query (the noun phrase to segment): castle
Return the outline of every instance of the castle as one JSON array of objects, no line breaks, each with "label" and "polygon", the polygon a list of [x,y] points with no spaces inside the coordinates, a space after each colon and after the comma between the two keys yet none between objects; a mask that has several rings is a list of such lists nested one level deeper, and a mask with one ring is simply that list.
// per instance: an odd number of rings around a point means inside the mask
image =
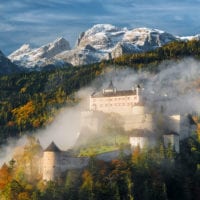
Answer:
[{"label": "castle", "polygon": [[[157,114],[153,114],[145,108],[145,104],[142,98],[142,88],[138,85],[130,90],[124,90],[118,91],[111,81],[108,87],[97,93],[93,93],[90,97],[89,110],[82,112],[82,116],[81,129],[93,133],[97,133],[100,129],[102,125],[101,120],[103,116],[113,113],[122,117],[123,121],[122,125],[124,130],[125,131],[130,133],[129,141],[132,148],[139,146],[141,148],[148,147],[152,147],[156,145],[158,140],[162,140],[165,147],[171,146],[176,152],[179,152],[179,141],[189,136],[192,131],[195,127],[191,120],[188,116],[175,115],[167,116],[163,114],[159,119],[155,117]],[[47,181],[59,179],[64,172],[69,169],[75,169],[82,168],[88,165],[89,159],[88,157],[73,157],[69,151],[61,151],[53,142],[44,150],[43,159],[43,165],[42,169],[43,179]],[[98,155],[97,158],[108,161],[117,157],[118,153],[116,152],[111,152],[103,155]],[[158,139],[158,134],[156,132],[163,134]],[[157,123],[160,119],[160,124]]]},{"label": "castle", "polygon": [[82,129],[86,128],[92,131],[98,132],[100,128],[101,124],[99,118],[99,114],[107,114],[114,113],[122,116],[123,120],[123,127],[125,131],[129,131],[135,129],[146,129],[151,130],[153,129],[152,116],[146,109],[142,101],[141,96],[142,88],[138,85],[130,90],[122,90],[118,91],[116,87],[114,87],[112,81],[111,81],[108,87],[97,93],[93,93],[90,97],[89,110],[82,112]]}]

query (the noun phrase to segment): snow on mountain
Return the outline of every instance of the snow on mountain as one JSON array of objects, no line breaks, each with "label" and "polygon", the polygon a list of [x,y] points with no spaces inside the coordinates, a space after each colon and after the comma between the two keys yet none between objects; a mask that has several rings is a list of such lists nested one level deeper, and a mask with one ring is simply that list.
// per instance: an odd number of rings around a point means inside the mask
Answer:
[{"label": "snow on mountain", "polygon": [[[118,57],[126,53],[131,53],[147,51],[157,48],[171,41],[178,40],[175,36],[160,30],[156,29],[140,28],[132,29],[128,30],[127,28],[119,28],[115,26],[108,24],[99,24],[94,26],[85,32],[84,32],[79,36],[76,47],[76,53],[80,49],[82,49],[89,45],[95,49],[96,49],[96,57],[99,62],[101,59]],[[80,61],[77,62],[80,63]]]},{"label": "snow on mountain", "polygon": [[196,40],[200,40],[200,34],[198,34],[194,36],[186,36],[178,37],[182,40],[185,41]]},{"label": "snow on mountain", "polygon": [[98,50],[111,48],[115,46],[114,45],[121,40],[126,30],[127,29],[122,29],[109,24],[97,24],[99,25],[95,25],[91,28],[85,32],[81,34],[81,35],[78,40],[77,45],[77,47],[85,47],[86,45],[90,45],[94,48]]},{"label": "snow on mountain", "polygon": [[60,53],[67,50],[70,50],[70,46],[68,41],[63,38],[58,38],[53,42],[36,49],[31,49],[29,45],[27,44],[22,45],[20,48],[8,56],[9,60],[10,59],[16,64],[20,66],[22,66],[30,68],[37,66],[38,67],[44,66],[50,63],[52,63],[50,60],[55,56]]},{"label": "snow on mountain", "polygon": [[150,50],[155,48],[160,47],[167,43],[171,41],[176,40],[176,37],[170,34],[160,30],[156,29],[141,28],[137,28],[128,31],[124,34],[123,41],[131,43],[138,46],[141,50]]},{"label": "snow on mountain", "polygon": [[125,28],[121,28],[108,24],[97,24],[92,27],[79,35],[75,48],[71,50],[68,42],[63,38],[59,38],[53,42],[36,49],[31,49],[29,45],[25,44],[19,49],[11,54],[9,57],[13,62],[21,66],[29,67],[42,66],[49,64],[70,64],[75,66],[80,65],[88,64],[101,61],[103,59],[107,59],[114,58],[126,53],[145,52],[162,46],[172,41],[179,40],[183,40],[200,39],[200,35],[189,37],[181,37],[175,36],[164,31],[156,29],[142,28],[129,29]]}]

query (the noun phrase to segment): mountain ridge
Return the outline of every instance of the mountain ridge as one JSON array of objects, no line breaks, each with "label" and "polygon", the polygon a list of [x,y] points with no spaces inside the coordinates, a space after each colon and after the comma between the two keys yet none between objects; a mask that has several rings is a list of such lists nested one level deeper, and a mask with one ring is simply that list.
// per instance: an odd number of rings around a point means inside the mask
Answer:
[{"label": "mountain ridge", "polygon": [[57,39],[53,42],[42,46],[38,48],[32,49],[29,44],[25,44],[15,51],[7,57],[15,64],[27,68],[31,69],[44,67],[48,65],[56,65],[61,66],[66,65],[72,65],[74,66],[90,64],[104,60],[112,59],[120,56],[124,54],[136,53],[150,51],[162,46],[170,42],[175,41],[186,41],[194,39],[198,40],[200,39],[200,35],[192,36],[187,36],[183,37],[175,36],[162,30],[143,27],[141,28],[127,29],[129,28],[122,28],[109,24],[96,24],[84,32],[81,33],[78,38],[75,46],[72,50],[68,41],[62,37]]},{"label": "mountain ridge", "polygon": [[0,49],[0,75],[2,74],[17,73],[22,71],[22,69],[16,65],[11,62],[3,53]]}]

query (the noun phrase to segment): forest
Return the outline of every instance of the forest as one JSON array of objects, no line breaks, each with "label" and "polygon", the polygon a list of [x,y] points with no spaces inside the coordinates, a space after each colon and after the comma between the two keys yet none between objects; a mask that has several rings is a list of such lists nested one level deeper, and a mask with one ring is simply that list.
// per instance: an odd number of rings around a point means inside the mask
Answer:
[{"label": "forest", "polygon": [[200,199],[200,131],[199,119],[197,119],[197,131],[189,138],[181,142],[180,154],[176,154],[171,148],[165,149],[162,143],[150,150],[136,148],[129,157],[122,154],[117,158],[110,162],[101,161],[96,159],[94,155],[90,157],[90,163],[88,167],[81,170],[68,170],[61,181],[44,183],[37,167],[35,167],[39,157],[41,157],[42,151],[40,144],[32,135],[37,129],[42,128],[51,123],[60,109],[67,106],[71,107],[75,105],[80,101],[75,94],[79,89],[90,84],[95,78],[99,78],[106,73],[107,68],[115,69],[118,68],[130,68],[137,71],[148,70],[156,74],[159,70],[158,65],[165,60],[171,60],[178,62],[183,58],[188,57],[192,57],[198,60],[200,53],[200,41],[193,40],[187,42],[179,41],[173,42],[166,45],[153,51],[144,53],[127,54],[115,59],[78,67],[67,66],[63,68],[56,68],[48,70],[20,73],[0,76],[0,145],[5,144],[9,138],[17,138],[28,133],[28,142],[22,153],[16,154],[14,158],[8,163],[3,165],[0,170],[0,199],[6,200],[99,200],[105,199],[114,200],[195,200]]},{"label": "forest", "polygon": [[19,137],[27,132],[34,132],[36,129],[41,128],[52,122],[58,110],[65,106],[72,106],[79,101],[74,95],[80,88],[88,85],[96,78],[101,76],[106,73],[106,68],[130,68],[136,70],[148,70],[155,73],[159,70],[158,65],[165,60],[173,60],[177,62],[182,58],[187,57],[193,57],[199,60],[200,50],[200,41],[194,40],[186,42],[180,41],[173,42],[166,45],[153,51],[144,53],[127,54],[115,59],[84,66],[74,67],[70,66],[62,68],[55,68],[50,70],[46,70],[6,75],[0,75],[0,82],[0,144],[5,143],[8,137]]},{"label": "forest", "polygon": [[59,180],[55,182],[43,182],[37,166],[38,159],[41,155],[42,149],[36,138],[30,137],[24,149],[23,153],[16,155],[8,164],[4,164],[0,170],[0,199],[3,200],[79,200],[153,200],[175,200],[179,199],[186,200],[198,200],[200,197],[200,148],[199,131],[190,137],[181,142],[180,153],[176,154],[171,147],[165,149],[161,143],[152,149],[145,149],[135,148],[131,155],[127,156],[121,153],[119,157],[109,162],[105,162],[97,159],[91,155],[88,167],[80,170],[68,170],[65,175]]}]

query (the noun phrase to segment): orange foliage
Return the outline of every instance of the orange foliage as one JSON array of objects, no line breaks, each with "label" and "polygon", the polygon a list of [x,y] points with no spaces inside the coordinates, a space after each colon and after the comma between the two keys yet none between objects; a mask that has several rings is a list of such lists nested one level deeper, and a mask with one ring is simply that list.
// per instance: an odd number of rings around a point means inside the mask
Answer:
[{"label": "orange foliage", "polygon": [[136,147],[133,152],[132,155],[132,162],[133,164],[137,164],[139,160],[140,154],[140,148],[138,147]]},{"label": "orange foliage", "polygon": [[0,172],[0,189],[3,189],[11,180],[12,179],[11,174],[7,165],[5,164],[1,167]]},{"label": "orange foliage", "polygon": [[83,183],[82,188],[91,188],[93,184],[93,178],[91,174],[88,170],[84,170],[83,175],[82,173]]},{"label": "orange foliage", "polygon": [[34,120],[32,124],[33,124],[33,127],[38,128],[40,125],[41,124],[40,119],[35,119],[37,120]]},{"label": "orange foliage", "polygon": [[15,125],[16,124],[12,121],[9,121],[7,124],[7,126],[11,127]]}]

